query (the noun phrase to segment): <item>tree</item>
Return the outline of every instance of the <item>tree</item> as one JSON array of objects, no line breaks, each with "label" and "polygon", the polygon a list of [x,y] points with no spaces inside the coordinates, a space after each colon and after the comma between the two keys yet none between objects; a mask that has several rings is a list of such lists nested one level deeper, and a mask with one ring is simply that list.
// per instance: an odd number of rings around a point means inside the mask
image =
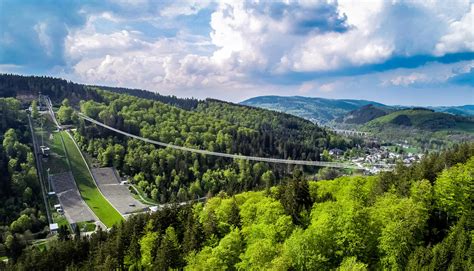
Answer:
[{"label": "tree", "polygon": [[285,212],[292,217],[294,223],[301,225],[302,222],[301,217],[301,213],[303,210],[307,210],[311,207],[312,203],[311,195],[309,193],[309,187],[307,181],[303,179],[303,180],[292,179],[285,185],[280,187],[280,200],[285,209]]},{"label": "tree", "polygon": [[159,234],[156,232],[151,232],[149,231],[141,238],[139,244],[140,242],[141,262],[142,266],[146,267],[150,267],[154,260],[154,253],[158,245],[159,238]]},{"label": "tree", "polygon": [[70,239],[69,236],[70,232],[67,226],[65,225],[61,225],[58,230],[58,239],[62,241],[66,241]]},{"label": "tree", "polygon": [[66,98],[64,99],[63,100],[61,104],[63,105],[61,106],[70,107],[70,102],[68,98]]},{"label": "tree", "polygon": [[58,111],[58,118],[61,123],[67,123],[71,122],[73,113],[73,109],[69,106],[62,105]]},{"label": "tree", "polygon": [[31,116],[36,119],[36,117],[37,119],[39,115],[38,108],[38,104],[37,100],[33,100],[31,104],[32,111],[31,112]]},{"label": "tree", "polygon": [[166,229],[165,234],[162,238],[160,248],[159,248],[155,263],[155,267],[159,270],[167,270],[171,268],[176,268],[180,267],[183,263],[181,256],[181,249],[178,238],[175,231],[171,226]]},{"label": "tree", "polygon": [[474,208],[474,158],[470,158],[465,165],[457,165],[442,172],[442,174],[438,177],[434,186],[436,205],[442,210],[446,211],[451,217],[460,217],[464,214],[473,212]]},{"label": "tree", "polygon": [[358,261],[356,257],[345,257],[341,264],[337,269],[337,271],[363,271],[368,270],[368,265]]},{"label": "tree", "polygon": [[233,198],[231,203],[231,207],[228,220],[228,224],[239,228],[241,227],[240,210],[235,199],[236,198]]},{"label": "tree", "polygon": [[31,229],[32,224],[31,220],[29,216],[25,214],[22,214],[18,219],[11,223],[10,228],[12,232],[16,233],[23,232],[29,229]]},{"label": "tree", "polygon": [[16,261],[17,259],[21,254],[22,250],[25,246],[25,244],[22,244],[21,239],[20,241],[16,234],[14,235],[10,235],[12,234],[8,235],[7,236],[5,242],[5,246],[7,249],[9,257],[11,257],[13,261]]},{"label": "tree", "polygon": [[266,172],[261,175],[261,179],[262,181],[265,185],[267,193],[268,193],[272,185],[274,185],[275,181],[275,177],[272,171],[271,170],[267,170]]}]

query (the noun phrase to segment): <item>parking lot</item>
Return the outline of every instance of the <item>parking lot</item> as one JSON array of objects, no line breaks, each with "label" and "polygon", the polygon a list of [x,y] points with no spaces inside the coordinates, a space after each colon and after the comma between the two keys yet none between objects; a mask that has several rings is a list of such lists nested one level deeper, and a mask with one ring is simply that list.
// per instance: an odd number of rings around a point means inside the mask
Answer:
[{"label": "parking lot", "polygon": [[123,215],[143,210],[146,206],[134,198],[132,196],[129,190],[128,185],[124,185],[120,184],[120,178],[117,172],[113,168],[107,167],[109,168],[96,168],[91,170],[94,177],[96,181],[98,186],[102,193],[113,206]]}]

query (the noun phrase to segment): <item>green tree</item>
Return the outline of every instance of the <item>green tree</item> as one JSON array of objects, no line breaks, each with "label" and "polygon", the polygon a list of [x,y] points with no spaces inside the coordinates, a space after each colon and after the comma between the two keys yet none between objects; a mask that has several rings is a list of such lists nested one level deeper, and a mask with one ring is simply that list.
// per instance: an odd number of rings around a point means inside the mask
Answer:
[{"label": "green tree", "polygon": [[356,257],[345,257],[341,264],[337,269],[337,271],[363,271],[368,270],[368,268],[367,264],[362,263],[358,261]]},{"label": "green tree", "polygon": [[180,267],[183,263],[181,256],[181,247],[177,236],[174,228],[170,226],[166,230],[164,235],[161,241],[161,244],[158,251],[154,265],[158,270],[167,270],[171,268],[176,268]]},{"label": "green tree", "polygon": [[59,121],[62,123],[67,123],[71,122],[73,113],[73,109],[69,106],[62,105],[59,109],[57,114],[58,116]]},{"label": "green tree", "polygon": [[33,100],[31,104],[32,111],[31,112],[31,116],[36,119],[36,117],[37,119],[39,115],[38,108],[38,104],[37,100]]},{"label": "green tree", "polygon": [[443,171],[441,175],[437,179],[434,186],[436,205],[442,210],[446,211],[450,216],[459,217],[465,214],[473,212],[474,208],[474,158],[470,158],[465,165],[456,165],[449,169]]},{"label": "green tree", "polygon": [[150,267],[154,260],[154,254],[156,249],[158,245],[159,238],[159,234],[156,232],[147,232],[140,240],[139,242],[140,246],[141,258],[141,262],[142,266],[146,267]]}]

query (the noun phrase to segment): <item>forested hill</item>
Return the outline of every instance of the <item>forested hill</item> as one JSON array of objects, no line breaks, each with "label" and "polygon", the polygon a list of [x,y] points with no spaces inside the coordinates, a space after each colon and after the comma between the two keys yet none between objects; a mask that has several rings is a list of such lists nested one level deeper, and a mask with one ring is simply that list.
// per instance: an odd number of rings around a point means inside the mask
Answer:
[{"label": "forested hill", "polygon": [[[376,112],[372,110],[375,108],[382,110],[394,111],[402,109],[407,109],[411,106],[391,106],[372,101],[362,100],[340,99],[329,99],[314,97],[291,96],[287,97],[281,96],[259,96],[241,102],[241,104],[273,110],[280,112],[285,112],[297,116],[322,124],[330,123],[332,121],[341,122],[342,119],[351,118],[352,113],[359,114],[355,118],[363,117],[360,121],[356,120],[355,121],[349,120],[349,123],[353,124],[365,120],[374,113],[379,116],[382,111]],[[462,106],[430,106],[429,108],[437,112],[442,112],[460,116],[470,117],[474,116],[474,105],[464,105]],[[362,112],[357,112],[358,109],[363,109],[367,105],[372,105],[371,112],[367,112],[367,110],[362,110]],[[358,113],[364,114],[369,113],[369,115],[362,116]]]},{"label": "forested hill", "polygon": [[21,253],[21,249],[35,238],[42,238],[47,235],[48,231],[45,227],[48,223],[43,202],[41,195],[41,189],[36,170],[33,151],[31,146],[31,134],[28,126],[28,122],[26,112],[21,109],[19,100],[11,98],[0,98],[0,255],[8,255],[14,258]]},{"label": "forested hill", "polygon": [[197,155],[159,147],[128,138],[79,120],[71,107],[81,111],[89,116],[116,128],[148,138],[176,145],[227,153],[286,159],[319,160],[323,150],[335,147],[345,149],[360,143],[327,132],[311,122],[291,115],[209,99],[202,101],[157,95],[144,91],[108,87],[104,90],[59,79],[46,77],[29,77],[13,75],[1,75],[0,80],[0,93],[27,99],[34,99],[39,91],[50,96],[57,105],[65,98],[69,99],[58,111],[59,118],[62,123],[78,125],[78,131],[75,135],[81,147],[103,166],[113,166],[132,179],[146,195],[157,201],[164,202],[179,200],[185,200],[216,193],[222,190],[233,193],[270,185],[288,175],[288,167]]},{"label": "forested hill", "polygon": [[120,88],[116,87],[94,86],[79,84],[73,82],[58,78],[39,76],[26,76],[7,74],[0,74],[0,97],[18,97],[29,100],[36,98],[39,92],[50,97],[56,103],[60,103],[63,99],[68,98],[74,105],[81,100],[101,100],[95,90],[99,88],[118,93],[124,93],[138,97],[159,101],[175,106],[186,109],[192,109],[196,107],[199,101],[191,98],[178,98],[175,96],[165,96],[153,92],[137,89]]},{"label": "forested hill", "polygon": [[[89,116],[116,128],[162,142],[183,146],[219,152],[286,159],[319,160],[321,151],[335,146],[344,149],[357,143],[328,133],[309,121],[289,115],[212,100],[200,102],[195,110],[185,110],[159,102],[106,91],[98,90],[99,101],[84,101],[80,103],[81,111]],[[130,176],[149,197],[162,202],[192,199],[209,193],[214,194],[222,190],[231,193],[272,185],[278,179],[285,177],[288,171],[288,167],[241,161],[187,153],[171,149],[166,149],[125,137],[80,120],[78,131],[75,136],[83,149],[98,160],[102,166],[114,166],[124,174]],[[59,118],[63,123],[74,122],[74,116],[64,116],[64,106],[59,109]]]},{"label": "forested hill", "polygon": [[309,97],[293,96],[289,97],[275,96],[259,96],[241,102],[241,104],[274,110],[291,114],[319,123],[324,124],[344,115],[349,112],[357,109],[363,106],[371,104],[381,107],[385,107],[385,105],[371,101],[363,100],[337,99],[329,99],[313,97]]},{"label": "forested hill", "polygon": [[316,182],[308,181],[297,170],[288,184],[270,188],[265,191],[241,193],[233,196],[222,193],[204,203],[163,209],[155,213],[133,216],[129,220],[107,232],[100,231],[85,238],[66,239],[50,242],[45,249],[34,247],[25,250],[21,256],[3,268],[13,270],[127,270],[329,270],[474,270],[474,207],[472,198],[474,183],[474,145],[463,144],[443,153],[428,155],[421,162],[410,167],[399,166],[393,171],[374,176],[356,176]]}]

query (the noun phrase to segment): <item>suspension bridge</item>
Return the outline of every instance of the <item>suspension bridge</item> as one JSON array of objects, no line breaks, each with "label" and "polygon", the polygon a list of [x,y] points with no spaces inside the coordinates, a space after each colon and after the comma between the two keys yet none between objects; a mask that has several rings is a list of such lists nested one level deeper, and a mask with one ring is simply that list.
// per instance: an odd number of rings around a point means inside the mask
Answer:
[{"label": "suspension bridge", "polygon": [[176,149],[177,150],[214,156],[234,159],[254,161],[283,164],[298,165],[312,166],[337,168],[356,169],[367,170],[364,167],[352,164],[335,162],[317,161],[297,160],[285,159],[271,158],[233,154],[223,153],[205,150],[186,147],[162,142],[146,138],[123,131],[110,126],[96,120],[87,116],[82,113],[79,113],[78,116],[83,119],[117,133],[149,143],[168,148]]}]

